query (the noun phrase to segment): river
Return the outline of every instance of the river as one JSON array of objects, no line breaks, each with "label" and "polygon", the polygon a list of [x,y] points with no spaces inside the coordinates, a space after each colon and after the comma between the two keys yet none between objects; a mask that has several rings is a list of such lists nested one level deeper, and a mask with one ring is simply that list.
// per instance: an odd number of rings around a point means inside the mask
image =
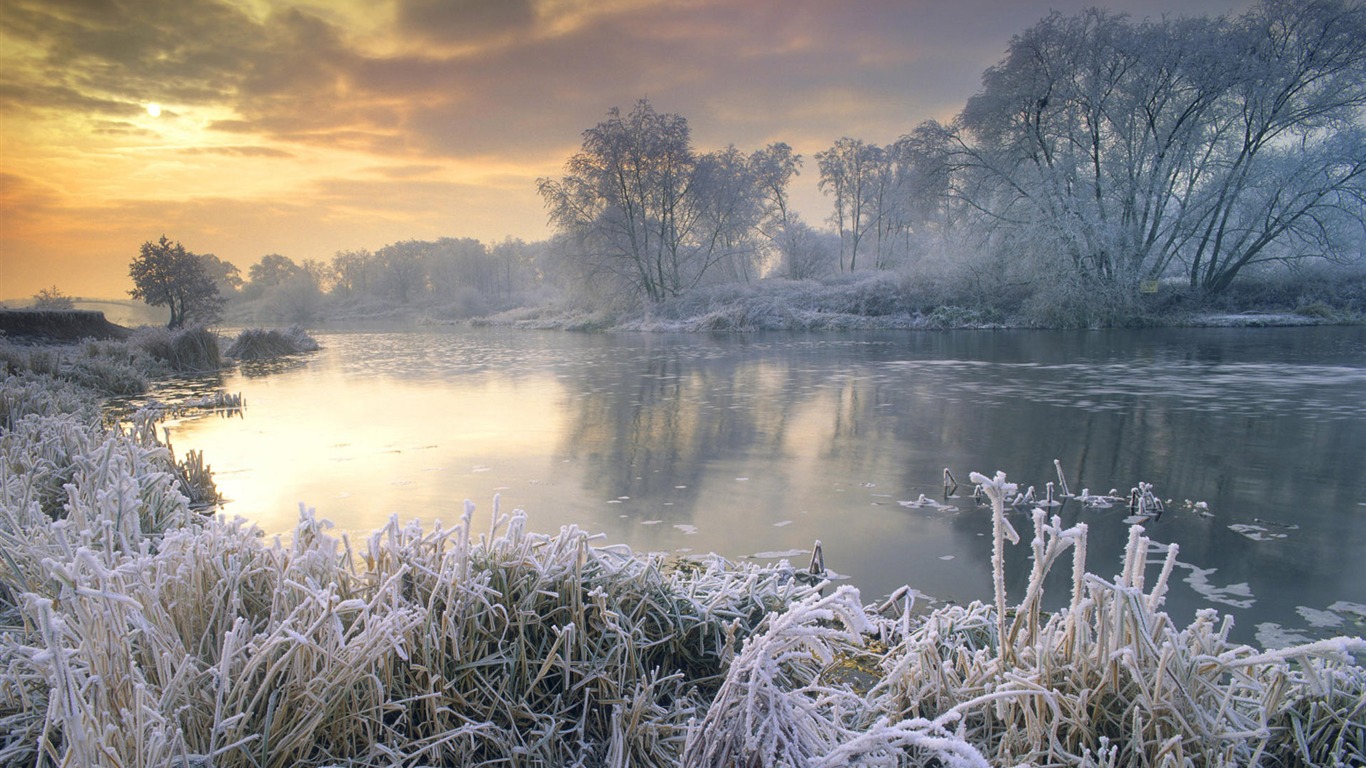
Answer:
[{"label": "river", "polygon": [[[876,601],[904,583],[939,600],[990,599],[990,513],[972,500],[968,473],[1002,470],[1023,489],[1058,481],[1056,458],[1073,493],[1127,495],[1142,480],[1168,505],[1161,517],[1143,523],[1153,540],[1180,546],[1167,609],[1184,626],[1203,607],[1233,615],[1235,638],[1268,646],[1366,628],[1366,328],[1158,329],[1085,331],[980,331],[733,335],[592,334],[444,328],[317,333],[322,351],[287,361],[249,365],[206,383],[243,394],[247,405],[241,417],[199,416],[168,425],[176,450],[202,449],[213,468],[229,515],[243,515],[268,533],[289,532],[303,502],[343,530],[364,536],[390,518],[453,525],[468,499],[476,504],[476,529],[488,524],[496,495],[503,511],[525,509],[530,528],[550,532],[573,524],[639,551],[721,554],[731,559],[785,557],[804,568],[818,539],[828,566]],[[1116,573],[1128,529],[1126,505],[1094,509],[1071,499],[1049,510],[1069,524],[1084,520],[1090,529],[1089,570],[1107,578]],[[1027,541],[1007,551],[1008,593],[1020,597],[1030,567]],[[956,494],[943,494],[945,468],[962,484]],[[1014,511],[1012,522],[1027,535],[1027,514]],[[1061,575],[1054,600],[1066,598],[1067,574]]]}]

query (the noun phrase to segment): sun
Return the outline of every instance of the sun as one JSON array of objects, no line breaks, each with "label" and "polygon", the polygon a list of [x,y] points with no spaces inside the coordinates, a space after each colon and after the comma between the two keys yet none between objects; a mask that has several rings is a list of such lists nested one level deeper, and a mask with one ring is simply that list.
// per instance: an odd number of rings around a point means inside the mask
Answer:
[{"label": "sun", "polygon": [[155,118],[160,116],[162,112],[162,108],[160,104],[154,102],[152,103],[148,103],[145,108],[148,115]]}]

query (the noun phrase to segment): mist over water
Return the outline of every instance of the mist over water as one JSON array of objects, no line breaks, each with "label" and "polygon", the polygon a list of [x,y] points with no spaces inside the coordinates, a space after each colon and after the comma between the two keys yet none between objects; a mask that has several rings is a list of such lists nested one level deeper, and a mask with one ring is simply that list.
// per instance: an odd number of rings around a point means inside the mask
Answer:
[{"label": "mist over water", "polygon": [[[1137,481],[1152,482],[1168,511],[1144,527],[1155,540],[1181,547],[1168,608],[1182,624],[1206,606],[1234,615],[1239,639],[1282,630],[1307,635],[1363,631],[1357,607],[1366,600],[1366,353],[1366,329],[1161,329],[1076,332],[986,331],[685,336],[448,329],[319,333],[323,351],[295,361],[243,368],[221,382],[247,399],[243,418],[202,417],[170,425],[175,448],[204,450],[232,514],[248,517],[269,534],[291,530],[301,501],[344,530],[366,534],[390,518],[453,525],[469,498],[487,525],[496,494],[504,511],[526,509],[532,528],[550,532],[572,524],[638,550],[788,558],[801,567],[819,538],[829,567],[853,581],[871,603],[904,584],[939,598],[965,601],[990,597],[990,513],[972,501],[968,472],[1004,470],[1022,489],[1058,480],[1052,461],[1059,458],[1072,491],[1126,495]],[[1092,510],[1070,500],[1051,512],[1091,527],[1089,569],[1105,577],[1117,570],[1128,527],[1124,505]],[[1022,592],[1030,565],[1025,544],[1007,553],[1008,590]],[[947,466],[963,484],[956,497],[942,498],[942,472]],[[1027,537],[1029,517],[1021,511],[1012,522]],[[1184,501],[1207,503],[1211,517],[1187,507]],[[902,504],[925,495],[944,506]],[[1066,598],[1062,573],[1054,597]]]}]

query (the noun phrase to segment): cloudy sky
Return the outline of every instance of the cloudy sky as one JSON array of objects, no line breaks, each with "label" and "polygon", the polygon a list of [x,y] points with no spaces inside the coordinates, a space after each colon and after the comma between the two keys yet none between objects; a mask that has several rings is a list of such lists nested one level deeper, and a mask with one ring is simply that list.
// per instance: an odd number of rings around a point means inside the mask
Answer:
[{"label": "cloudy sky", "polygon": [[542,239],[550,233],[534,179],[559,174],[582,137],[614,105],[627,109],[639,98],[688,119],[699,151],[734,145],[747,151],[784,140],[809,159],[794,193],[807,219],[818,224],[827,215],[810,157],[844,135],[884,144],[928,118],[949,119],[977,89],[983,69],[999,61],[1011,37],[1053,10],[1071,13],[1097,4],[1138,17],[1240,11],[1246,0],[915,0],[0,0],[0,298],[24,298],[49,285],[75,296],[126,296],[128,264],[142,242],[165,234],[194,252],[215,254],[245,269],[267,253],[326,260],[341,249],[371,248],[410,238]]}]

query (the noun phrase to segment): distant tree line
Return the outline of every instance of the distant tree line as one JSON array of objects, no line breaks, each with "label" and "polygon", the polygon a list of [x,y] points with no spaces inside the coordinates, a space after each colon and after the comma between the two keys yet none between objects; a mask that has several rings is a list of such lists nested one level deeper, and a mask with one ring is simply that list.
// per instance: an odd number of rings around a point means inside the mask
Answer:
[{"label": "distant tree line", "polygon": [[253,319],[298,323],[320,320],[340,305],[383,308],[410,306],[456,316],[482,314],[526,303],[544,282],[547,246],[509,239],[489,247],[474,238],[443,238],[433,241],[408,240],[371,250],[338,251],[329,262],[311,259],[298,262],[279,254],[267,254],[249,267],[244,280],[239,268],[210,254],[195,254],[163,235],[159,241],[145,241],[129,269],[135,286],[130,296],[170,310],[170,328],[220,321],[228,305],[248,306]]}]

